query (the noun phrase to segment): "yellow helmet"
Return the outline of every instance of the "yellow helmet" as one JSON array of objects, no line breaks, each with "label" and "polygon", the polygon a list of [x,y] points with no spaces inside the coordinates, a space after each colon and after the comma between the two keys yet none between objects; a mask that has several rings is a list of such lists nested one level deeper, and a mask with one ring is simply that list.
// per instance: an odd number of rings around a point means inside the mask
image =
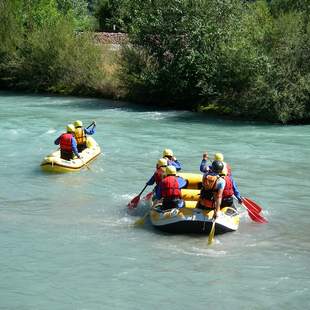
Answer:
[{"label": "yellow helmet", "polygon": [[169,156],[173,156],[173,151],[170,149],[164,149],[163,153],[163,157]]},{"label": "yellow helmet", "polygon": [[82,121],[78,120],[77,119],[74,123],[74,126],[77,127],[82,127],[83,125]]},{"label": "yellow helmet", "polygon": [[157,167],[166,167],[167,165],[167,159],[163,158],[160,158],[157,162]]},{"label": "yellow helmet", "polygon": [[176,168],[175,167],[170,165],[171,166],[167,166],[166,169],[166,175],[176,175]]},{"label": "yellow helmet", "polygon": [[75,131],[75,128],[73,124],[68,124],[66,127],[66,129],[67,133],[71,133]]},{"label": "yellow helmet", "polygon": [[214,160],[221,161],[223,162],[224,161],[224,157],[222,153],[215,153],[214,158]]}]

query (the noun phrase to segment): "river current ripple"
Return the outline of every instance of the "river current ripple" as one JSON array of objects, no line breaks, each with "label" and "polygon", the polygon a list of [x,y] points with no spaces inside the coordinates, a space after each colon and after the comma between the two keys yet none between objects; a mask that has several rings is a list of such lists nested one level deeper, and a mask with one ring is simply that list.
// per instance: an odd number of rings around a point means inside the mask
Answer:
[{"label": "river current ripple", "polygon": [[[310,126],[285,126],[225,120],[185,111],[163,111],[120,102],[82,98],[45,96],[0,92],[0,128],[2,135],[0,142],[0,250],[0,309],[170,309],[306,309],[309,305],[310,291],[310,252],[309,197],[310,179],[308,175],[310,152]],[[142,188],[153,172],[155,164],[164,148],[172,148],[186,172],[198,172],[202,153],[207,150],[211,153],[221,151],[232,167],[233,174],[243,195],[252,198],[262,206],[269,225],[254,224],[242,208],[240,228],[237,232],[216,237],[215,244],[209,247],[205,236],[178,236],[160,233],[152,228],[149,223],[139,229],[132,226],[138,217],[127,215],[126,205]],[[43,157],[54,149],[53,141],[63,130],[66,124],[80,118],[85,124],[97,120],[97,132],[94,137],[102,147],[103,153],[90,167],[77,173],[49,174],[41,172],[39,165]]]}]

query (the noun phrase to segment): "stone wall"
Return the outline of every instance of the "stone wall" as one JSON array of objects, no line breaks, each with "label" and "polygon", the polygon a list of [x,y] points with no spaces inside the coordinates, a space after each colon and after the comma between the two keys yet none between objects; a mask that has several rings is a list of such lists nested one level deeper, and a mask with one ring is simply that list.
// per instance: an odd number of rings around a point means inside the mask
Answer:
[{"label": "stone wall", "polygon": [[94,34],[95,40],[97,42],[100,44],[117,44],[117,45],[126,43],[128,40],[127,34],[123,33],[116,33],[102,32],[98,32]]}]

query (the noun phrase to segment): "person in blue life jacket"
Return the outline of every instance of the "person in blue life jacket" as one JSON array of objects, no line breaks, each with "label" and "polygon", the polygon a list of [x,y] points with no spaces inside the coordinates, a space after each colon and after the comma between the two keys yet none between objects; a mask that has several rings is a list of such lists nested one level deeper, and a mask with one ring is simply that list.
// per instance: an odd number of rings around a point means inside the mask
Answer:
[{"label": "person in blue life jacket", "polygon": [[[222,153],[215,153],[214,158],[214,160],[217,160],[223,162],[224,167],[223,168],[223,173],[227,175],[231,175],[231,168],[229,164],[225,162],[224,161],[224,157]],[[208,172],[211,168],[212,170],[211,165],[208,164],[208,160],[209,158],[207,150],[203,155],[203,157],[200,166],[200,171],[203,173],[205,173]]]},{"label": "person in blue life jacket", "polygon": [[163,158],[166,158],[168,162],[168,165],[171,165],[175,167],[176,169],[176,171],[180,171],[182,169],[181,164],[176,158],[174,155],[172,150],[170,149],[164,149],[163,154]]},{"label": "person in blue life jacket", "polygon": [[207,151],[203,153],[203,157],[200,165],[200,170],[203,174],[204,173],[208,172],[211,168],[211,167],[208,163],[209,155],[208,157],[208,153]]},{"label": "person in blue life jacket", "polygon": [[77,147],[77,143],[74,137],[74,134],[75,128],[73,124],[68,124],[66,127],[66,133],[61,134],[54,142],[56,145],[60,145],[60,156],[62,159],[69,160],[73,159],[75,154],[79,159],[80,157]]},{"label": "person in blue life jacket", "polygon": [[181,196],[181,188],[186,185],[186,181],[181,178],[176,176],[176,168],[171,165],[166,167],[166,175],[162,181],[158,185],[158,190],[156,191],[156,195],[157,199],[162,199],[162,209],[165,210],[175,208],[181,208],[185,206],[184,201]]},{"label": "person in blue life jacket", "polygon": [[96,122],[94,121],[90,127],[91,128],[83,128],[83,122],[79,120],[76,120],[74,123],[75,130],[74,133],[77,144],[78,151],[81,152],[88,147],[86,143],[87,141],[87,136],[85,135],[93,135],[96,131]]}]

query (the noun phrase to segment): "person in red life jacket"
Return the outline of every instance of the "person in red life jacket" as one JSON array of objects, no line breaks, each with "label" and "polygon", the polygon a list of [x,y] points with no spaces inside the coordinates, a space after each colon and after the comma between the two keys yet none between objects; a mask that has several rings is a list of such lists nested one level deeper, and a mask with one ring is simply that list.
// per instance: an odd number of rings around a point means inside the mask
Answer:
[{"label": "person in red life jacket", "polygon": [[214,160],[211,165],[212,169],[206,173],[203,177],[202,188],[200,193],[200,197],[198,202],[196,208],[205,209],[213,209],[215,210],[214,214],[214,218],[216,218],[220,209],[222,201],[223,192],[226,184],[226,182],[224,178],[220,176],[224,166],[222,162],[217,160]]},{"label": "person in red life jacket", "polygon": [[233,197],[235,196],[237,199],[239,204],[242,204],[243,201],[241,196],[237,185],[232,176],[233,175],[225,175],[222,170],[222,172],[220,175],[224,178],[225,182],[225,186],[223,192],[222,199],[221,208],[226,207],[234,207],[233,202]]},{"label": "person in red life jacket", "polygon": [[69,124],[66,128],[66,133],[64,133],[57,138],[54,143],[57,145],[60,145],[60,155],[62,159],[69,160],[73,159],[75,154],[79,159],[80,157],[77,147],[77,143],[73,135],[75,130],[75,128],[73,124]]},{"label": "person in red life jacket", "polygon": [[158,188],[156,195],[158,199],[162,199],[162,209],[165,210],[175,208],[181,208],[185,206],[184,200],[181,197],[181,188],[186,185],[186,181],[183,179],[176,176],[176,168],[173,166],[167,166],[166,171],[166,177],[159,183]]},{"label": "person in red life jacket", "polygon": [[232,176],[231,172],[231,168],[229,164],[225,162],[224,161],[224,157],[222,153],[216,153],[214,157],[216,161],[217,160],[221,161],[224,164],[223,169],[221,173],[221,176],[225,179],[226,183],[223,194],[222,205],[221,207],[228,206],[233,206],[233,197],[234,195],[237,199],[239,204],[242,204],[243,201],[237,185]]},{"label": "person in red life jacket", "polygon": [[167,163],[167,159],[163,158],[162,158],[158,160],[156,166],[156,170],[152,176],[147,182],[146,184],[150,186],[154,184],[155,182],[157,186],[160,183],[164,177],[165,171],[166,171]]},{"label": "person in red life jacket", "polygon": [[176,158],[174,155],[172,150],[170,149],[164,149],[163,154],[163,158],[166,158],[168,162],[168,165],[171,165],[175,167],[177,171],[180,171],[182,169],[181,164]]},{"label": "person in red life jacket", "polygon": [[95,133],[96,131],[95,126],[96,128],[96,123],[94,120],[93,122],[90,126],[90,128],[83,128],[83,124],[82,121],[78,120],[77,119],[74,123],[75,129],[74,134],[77,144],[78,151],[81,152],[85,149],[87,148],[87,143],[86,145],[87,137],[86,135],[91,135]]}]

